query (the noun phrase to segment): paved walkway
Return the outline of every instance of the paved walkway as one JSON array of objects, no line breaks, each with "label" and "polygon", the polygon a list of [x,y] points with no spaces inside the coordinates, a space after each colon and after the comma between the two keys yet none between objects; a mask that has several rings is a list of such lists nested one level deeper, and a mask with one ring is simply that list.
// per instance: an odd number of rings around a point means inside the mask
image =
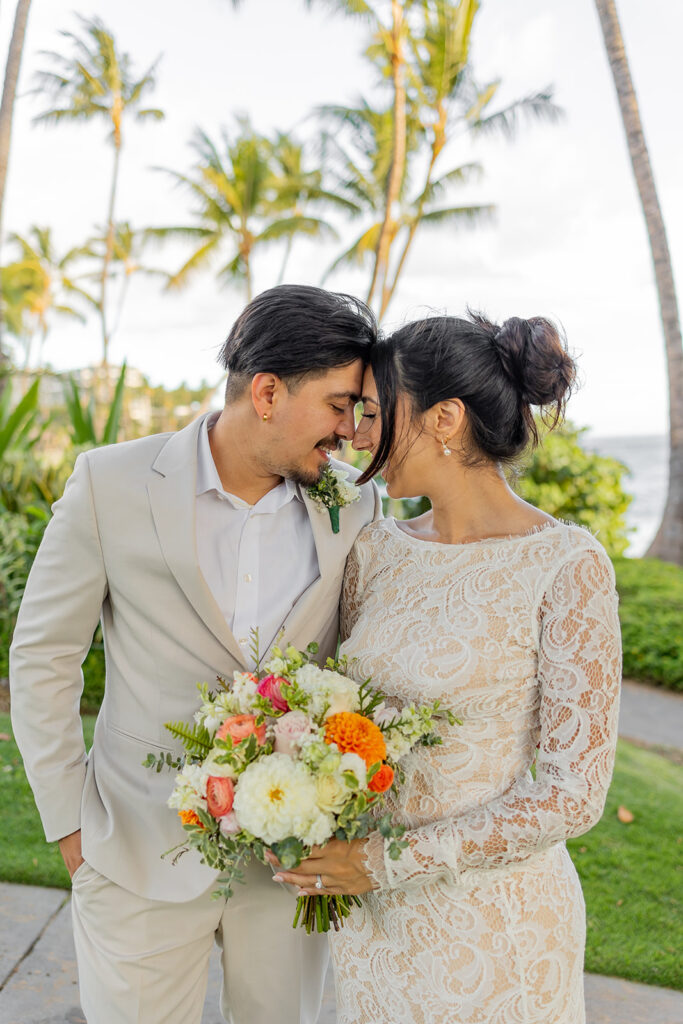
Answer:
[{"label": "paved walkway", "polygon": [[[86,1024],[79,1002],[71,928],[69,894],[63,890],[0,884],[0,1024]],[[683,1024],[683,993],[594,975],[586,975],[587,1024]],[[619,727],[620,735],[638,742],[683,751],[683,696],[625,681]],[[216,955],[211,962],[208,993],[201,1024],[225,1024],[218,1009],[220,970]],[[335,1002],[331,976],[329,976],[319,1024],[335,1024]]]}]

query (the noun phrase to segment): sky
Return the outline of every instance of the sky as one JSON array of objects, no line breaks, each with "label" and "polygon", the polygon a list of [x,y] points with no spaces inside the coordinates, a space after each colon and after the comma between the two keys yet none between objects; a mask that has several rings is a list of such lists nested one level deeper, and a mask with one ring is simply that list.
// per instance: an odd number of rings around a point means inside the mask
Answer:
[{"label": "sky", "polygon": [[[579,362],[582,386],[569,405],[569,418],[599,435],[659,434],[668,429],[664,347],[647,237],[593,0],[482,0],[473,35],[472,65],[479,82],[500,78],[502,103],[551,85],[565,116],[560,123],[525,125],[515,140],[455,138],[443,155],[442,170],[476,159],[484,165],[483,181],[452,193],[452,201],[496,203],[495,221],[476,230],[424,229],[417,239],[384,326],[388,329],[435,311],[458,315],[469,305],[500,321],[509,316],[548,315],[560,323]],[[112,158],[103,122],[45,128],[31,123],[44,102],[30,94],[34,72],[47,64],[40,51],[65,48],[59,30],[78,30],[76,14],[101,17],[140,73],[159,58],[156,87],[147,102],[166,111],[164,122],[127,125],[116,216],[138,227],[191,223],[191,202],[157,166],[188,172],[193,158],[188,143],[197,125],[213,136],[245,111],[260,132],[296,129],[302,138],[312,134],[311,109],[325,103],[353,104],[360,96],[377,97],[374,71],[361,56],[367,29],[356,20],[333,15],[323,2],[306,9],[303,0],[245,0],[237,13],[227,0],[81,0],[33,0],[15,114],[5,208],[5,230],[23,233],[33,224],[50,226],[61,250],[81,243],[105,220]],[[139,367],[154,384],[219,382],[216,353],[245,300],[239,288],[221,288],[209,271],[183,292],[167,293],[152,279],[134,281],[120,326],[112,342],[111,359]],[[618,0],[620,17],[668,233],[679,293],[683,282],[683,144],[675,126],[671,68],[678,67],[683,5],[666,0]],[[64,320],[50,332],[44,355],[56,369],[71,369],[100,360],[99,328],[94,318],[84,326]],[[343,225],[340,242],[297,241],[287,275],[289,280],[319,285],[322,271],[352,238],[355,224]],[[274,249],[255,259],[255,290],[270,287],[277,279],[282,252]],[[328,279],[326,287],[363,294],[367,278],[342,270]],[[150,263],[176,270],[188,249],[149,253]],[[0,5],[0,52],[6,52],[14,4]]]}]

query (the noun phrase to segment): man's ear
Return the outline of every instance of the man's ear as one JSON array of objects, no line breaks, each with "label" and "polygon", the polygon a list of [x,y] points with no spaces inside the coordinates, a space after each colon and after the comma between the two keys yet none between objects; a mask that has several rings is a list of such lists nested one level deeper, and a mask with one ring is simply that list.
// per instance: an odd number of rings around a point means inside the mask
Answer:
[{"label": "man's ear", "polygon": [[282,387],[282,380],[277,375],[270,373],[259,373],[253,376],[251,384],[251,394],[253,407],[260,419],[268,420],[272,417],[277,401],[278,394]]}]

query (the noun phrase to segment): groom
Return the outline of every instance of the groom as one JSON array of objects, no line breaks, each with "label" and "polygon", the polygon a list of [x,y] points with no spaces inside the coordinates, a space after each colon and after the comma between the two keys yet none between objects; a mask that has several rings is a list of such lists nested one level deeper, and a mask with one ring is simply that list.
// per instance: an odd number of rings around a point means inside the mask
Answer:
[{"label": "groom", "polygon": [[[252,667],[248,630],[258,625],[263,653],[283,628],[286,641],[302,648],[317,639],[323,660],[336,650],[340,590],[347,554],[361,528],[382,513],[374,484],[362,486],[360,500],[342,509],[338,534],[308,492],[342,439],[351,438],[364,365],[377,333],[372,312],[352,297],[303,286],[281,286],[262,293],[247,306],[233,326],[219,358],[229,375],[224,408],[173,434],[159,435],[82,453],[48,527],[28,581],[11,648],[12,720],[48,841],[58,840],[73,886],[72,908],[82,1007],[90,1024],[195,1024],[202,1016],[210,952],[215,938],[222,950],[224,1015],[233,1024],[316,1024],[327,958],[325,937],[292,930],[294,898],[261,863],[251,865],[231,901],[210,899],[216,874],[188,853],[175,864],[159,855],[183,840],[177,817],[165,806],[174,778],[143,769],[146,753],[170,747],[164,721],[191,719],[197,703],[196,683]],[[103,627],[106,657],[106,690],[89,755],[85,753],[78,710],[82,686],[81,666],[99,618]]]}]

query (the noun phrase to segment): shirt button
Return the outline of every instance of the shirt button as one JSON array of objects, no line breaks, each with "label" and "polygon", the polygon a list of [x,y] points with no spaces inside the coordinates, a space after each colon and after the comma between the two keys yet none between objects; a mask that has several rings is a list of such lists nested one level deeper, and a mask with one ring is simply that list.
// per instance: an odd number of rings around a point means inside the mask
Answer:
[{"label": "shirt button", "polygon": [[252,581],[252,574],[248,573],[244,575],[244,581],[248,583]]},{"label": "shirt button", "polygon": [[247,644],[248,642],[248,638],[244,637],[240,637],[238,643],[243,646]]}]

